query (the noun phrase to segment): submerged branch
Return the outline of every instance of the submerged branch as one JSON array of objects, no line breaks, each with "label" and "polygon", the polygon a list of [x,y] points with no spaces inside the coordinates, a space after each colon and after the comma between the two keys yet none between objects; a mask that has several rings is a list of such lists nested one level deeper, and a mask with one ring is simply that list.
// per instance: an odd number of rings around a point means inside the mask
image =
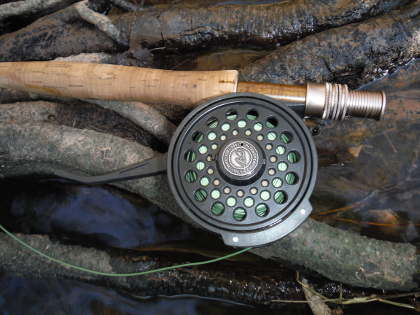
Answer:
[{"label": "submerged branch", "polygon": [[[0,270],[8,274],[28,278],[39,278],[74,279],[109,287],[127,292],[132,295],[145,296],[191,294],[214,298],[223,298],[242,303],[270,306],[276,308],[280,308],[285,305],[276,301],[280,300],[301,300],[303,296],[302,287],[294,280],[295,274],[286,269],[265,263],[244,263],[225,261],[198,267],[177,269],[146,275],[134,277],[110,277],[100,276],[68,268],[40,257],[18,244],[3,233],[0,233]],[[174,255],[154,256],[146,254],[130,253],[123,251],[108,251],[72,245],[64,245],[45,236],[37,235],[23,235],[19,234],[18,237],[33,247],[50,256],[78,266],[109,273],[129,273],[143,271],[190,262],[181,256]],[[357,288],[343,287],[336,283],[317,279],[316,291],[330,298],[337,298],[342,291],[345,298],[364,297],[377,292],[362,290]],[[196,257],[192,261],[202,261],[207,259]],[[252,277],[249,272],[249,268],[253,270]]]}]

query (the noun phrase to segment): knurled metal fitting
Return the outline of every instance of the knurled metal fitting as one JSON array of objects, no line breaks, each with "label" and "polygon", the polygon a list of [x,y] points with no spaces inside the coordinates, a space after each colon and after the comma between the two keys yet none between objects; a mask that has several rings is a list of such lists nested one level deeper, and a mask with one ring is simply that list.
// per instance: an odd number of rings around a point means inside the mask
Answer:
[{"label": "knurled metal fitting", "polygon": [[347,85],[327,83],[323,84],[311,83],[307,84],[305,115],[314,116],[324,119],[337,120],[342,120],[348,116],[366,118],[372,118],[378,120],[382,119],[386,105],[386,97],[384,92],[350,91]]}]

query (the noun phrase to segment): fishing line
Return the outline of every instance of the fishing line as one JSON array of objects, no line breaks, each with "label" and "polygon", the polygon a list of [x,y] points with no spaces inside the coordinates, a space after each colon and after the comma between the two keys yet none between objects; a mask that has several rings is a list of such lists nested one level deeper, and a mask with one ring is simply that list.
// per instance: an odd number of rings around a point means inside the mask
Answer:
[{"label": "fishing line", "polygon": [[0,229],[7,235],[15,241],[32,252],[51,261],[61,265],[67,267],[88,273],[96,275],[111,277],[129,277],[140,276],[154,273],[188,267],[208,264],[213,263],[227,259],[241,254],[250,250],[252,247],[245,248],[235,252],[226,255],[221,257],[216,258],[203,261],[188,263],[164,267],[159,268],[140,272],[126,273],[111,273],[98,271],[83,267],[75,265],[53,257],[33,247],[7,230],[4,226],[0,224]]}]

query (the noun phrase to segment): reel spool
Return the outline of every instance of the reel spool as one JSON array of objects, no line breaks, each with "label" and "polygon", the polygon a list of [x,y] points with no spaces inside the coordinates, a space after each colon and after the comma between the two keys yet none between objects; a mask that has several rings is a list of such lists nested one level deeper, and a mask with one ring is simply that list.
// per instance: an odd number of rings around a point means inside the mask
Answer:
[{"label": "reel spool", "polygon": [[235,93],[214,99],[198,107],[185,117],[172,138],[167,157],[155,158],[110,174],[98,176],[81,176],[62,171],[55,173],[60,177],[87,184],[97,184],[143,177],[166,172],[171,190],[178,204],[189,217],[197,224],[220,235],[227,245],[243,247],[263,245],[280,239],[295,229],[308,217],[312,210],[309,199],[314,187],[317,171],[317,155],[312,137],[299,114],[303,116],[304,106],[276,100],[262,95],[246,93]]},{"label": "reel spool", "polygon": [[315,182],[317,170],[317,159],[316,150],[311,136],[301,118],[292,110],[281,102],[260,95],[244,94],[240,95],[234,94],[215,99],[195,109],[183,120],[171,142],[168,158],[168,178],[172,192],[178,203],[193,221],[209,230],[220,234],[227,245],[242,246],[257,246],[272,242],[291,232],[307,218],[312,209],[309,200]]}]

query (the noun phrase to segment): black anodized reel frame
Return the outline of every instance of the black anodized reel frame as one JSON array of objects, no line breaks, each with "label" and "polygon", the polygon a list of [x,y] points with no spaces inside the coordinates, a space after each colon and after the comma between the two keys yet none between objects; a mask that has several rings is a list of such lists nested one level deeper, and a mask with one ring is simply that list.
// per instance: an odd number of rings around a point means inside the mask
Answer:
[{"label": "black anodized reel frame", "polygon": [[[167,170],[170,187],[177,202],[188,216],[197,224],[222,236],[225,244],[239,247],[264,245],[280,239],[295,229],[310,215],[312,208],[309,199],[314,187],[317,171],[317,155],[312,136],[302,120],[302,106],[272,99],[262,95],[246,93],[236,93],[216,98],[196,108],[184,119],[174,135],[169,148]],[[240,176],[228,172],[221,164],[221,153],[230,158],[232,152],[225,149],[227,145],[235,147],[245,145],[251,148],[245,156],[254,154],[259,157],[253,172]]]}]

